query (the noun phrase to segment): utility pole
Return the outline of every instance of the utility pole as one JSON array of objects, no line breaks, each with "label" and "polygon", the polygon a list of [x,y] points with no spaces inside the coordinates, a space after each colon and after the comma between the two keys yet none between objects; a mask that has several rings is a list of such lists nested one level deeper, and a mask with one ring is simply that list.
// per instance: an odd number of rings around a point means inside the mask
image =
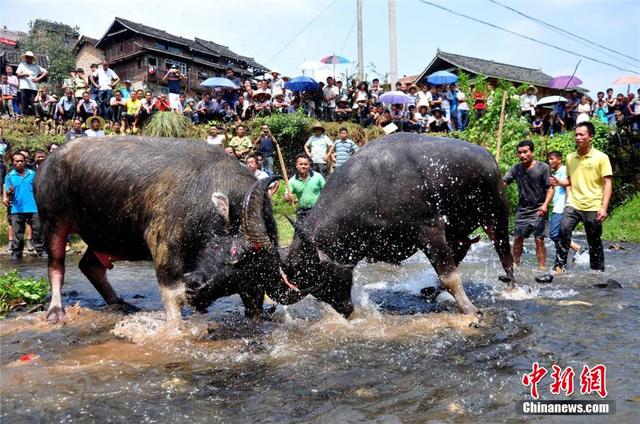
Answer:
[{"label": "utility pole", "polygon": [[396,30],[396,15],[395,13],[396,9],[396,0],[389,0],[388,4],[389,8],[389,29],[390,51],[390,82],[392,91],[395,87],[395,84],[398,79],[397,62],[397,53]]},{"label": "utility pole", "polygon": [[363,40],[363,33],[362,10],[363,0],[357,0],[357,33],[358,55],[358,80],[363,81],[365,77],[364,72],[364,63]]}]

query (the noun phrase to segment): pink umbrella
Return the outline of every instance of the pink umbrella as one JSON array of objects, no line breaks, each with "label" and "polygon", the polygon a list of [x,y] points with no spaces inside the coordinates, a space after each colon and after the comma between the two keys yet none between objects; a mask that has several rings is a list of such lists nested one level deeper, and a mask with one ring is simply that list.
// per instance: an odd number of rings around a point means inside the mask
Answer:
[{"label": "pink umbrella", "polygon": [[633,84],[640,84],[640,77],[636,76],[625,76],[627,77],[622,77],[617,79],[612,82],[614,84],[622,85],[627,84],[627,95],[630,91],[630,85]]},{"label": "pink umbrella", "polygon": [[640,84],[640,77],[636,76],[625,76],[627,77],[622,77],[617,79],[612,82],[614,84],[624,85],[625,84]]},{"label": "pink umbrella", "polygon": [[335,80],[335,65],[338,64],[343,64],[352,63],[346,58],[341,56],[337,56],[336,54],[324,57],[319,61],[322,63],[328,64],[332,64],[333,66],[333,77]]},{"label": "pink umbrella", "polygon": [[564,90],[568,88],[574,88],[578,86],[584,82],[578,78],[574,76],[559,76],[550,80],[547,87]]}]

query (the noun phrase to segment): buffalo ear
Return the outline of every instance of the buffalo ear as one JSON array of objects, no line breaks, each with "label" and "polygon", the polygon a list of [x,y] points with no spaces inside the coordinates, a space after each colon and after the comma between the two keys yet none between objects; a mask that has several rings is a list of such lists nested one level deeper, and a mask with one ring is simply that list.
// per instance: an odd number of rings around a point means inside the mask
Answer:
[{"label": "buffalo ear", "polygon": [[229,200],[227,196],[219,192],[213,192],[211,199],[217,212],[221,215],[226,223],[229,223]]}]

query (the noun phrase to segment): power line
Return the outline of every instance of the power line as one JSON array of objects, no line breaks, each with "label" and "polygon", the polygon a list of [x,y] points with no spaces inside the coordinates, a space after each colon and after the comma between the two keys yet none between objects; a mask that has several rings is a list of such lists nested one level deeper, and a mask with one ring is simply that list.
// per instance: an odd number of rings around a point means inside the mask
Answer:
[{"label": "power line", "polygon": [[339,52],[339,55],[342,55],[345,47],[355,27],[357,20],[357,16],[356,19],[354,19],[353,23],[347,35]]},{"label": "power line", "polygon": [[640,74],[640,71],[622,68],[616,65],[588,56],[545,42],[523,34],[513,31],[507,29],[483,20],[475,18],[465,14],[457,12],[440,5],[424,0],[418,0],[420,2],[456,15],[488,26],[499,30],[552,48],[586,59],[617,69],[621,71],[630,72],[636,74]]},{"label": "power line", "polygon": [[[509,6],[503,4],[495,0],[489,0],[490,2],[512,11],[524,17],[542,25],[552,29],[573,39],[581,40],[589,44],[580,43],[593,49],[597,46],[603,49],[619,55],[640,63],[640,59],[630,56],[626,54],[602,45],[575,34],[573,34],[561,28],[528,15]],[[622,60],[618,58],[614,57],[617,60]],[[599,53],[606,54],[603,51]],[[625,63],[629,62],[623,61]],[[629,65],[636,66],[631,64]]]},{"label": "power line", "polygon": [[300,31],[284,45],[281,49],[276,52],[277,53],[266,62],[269,64],[277,57],[299,37],[303,33],[314,23],[331,7],[338,1],[335,0],[328,5],[328,6],[323,9]]}]

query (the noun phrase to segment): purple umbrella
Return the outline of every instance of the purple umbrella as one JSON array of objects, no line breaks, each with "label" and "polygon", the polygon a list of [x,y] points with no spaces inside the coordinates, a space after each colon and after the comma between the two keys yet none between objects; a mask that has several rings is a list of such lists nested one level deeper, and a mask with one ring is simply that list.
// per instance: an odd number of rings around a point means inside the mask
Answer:
[{"label": "purple umbrella", "polygon": [[578,86],[584,82],[578,78],[574,76],[559,76],[549,80],[548,87],[557,89],[561,89],[563,90],[569,88],[574,88]]},{"label": "purple umbrella", "polygon": [[391,91],[383,93],[378,100],[383,103],[388,104],[404,104],[412,102],[413,98],[406,94],[401,91]]}]

